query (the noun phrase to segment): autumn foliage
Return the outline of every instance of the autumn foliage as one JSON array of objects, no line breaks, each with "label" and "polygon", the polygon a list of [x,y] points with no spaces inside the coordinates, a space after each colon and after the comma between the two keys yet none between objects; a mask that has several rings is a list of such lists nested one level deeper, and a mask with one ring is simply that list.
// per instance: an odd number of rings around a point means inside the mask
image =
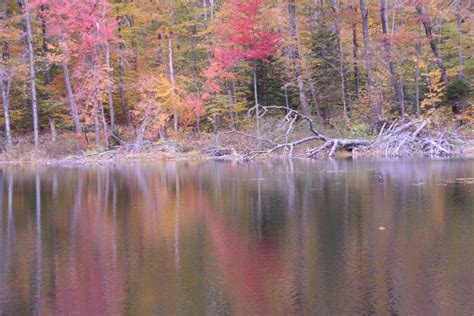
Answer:
[{"label": "autumn foliage", "polygon": [[[469,6],[465,1],[369,1],[362,0],[304,1],[228,0],[222,2],[186,0],[177,1],[53,0],[32,0],[28,1],[4,1],[0,3],[0,76],[3,111],[2,120],[7,146],[18,132],[32,130],[32,110],[23,106],[37,99],[40,129],[43,133],[72,130],[79,134],[90,134],[88,139],[96,138],[97,146],[109,147],[124,125],[138,133],[146,121],[144,137],[152,141],[168,135],[167,130],[182,133],[236,128],[246,120],[241,114],[261,105],[280,105],[300,110],[330,127],[366,126],[380,120],[394,119],[400,116],[425,116],[459,124],[472,122],[472,80],[474,65],[468,50],[473,44]],[[27,12],[31,18],[32,49],[29,49],[24,23]],[[450,82],[462,82],[462,97],[451,96],[458,87]],[[34,80],[38,88],[30,90]]]}]

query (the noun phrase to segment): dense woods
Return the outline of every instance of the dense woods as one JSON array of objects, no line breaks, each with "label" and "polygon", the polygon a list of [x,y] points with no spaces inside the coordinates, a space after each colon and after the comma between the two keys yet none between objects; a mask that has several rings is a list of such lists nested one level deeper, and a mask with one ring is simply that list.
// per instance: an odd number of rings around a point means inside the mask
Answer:
[{"label": "dense woods", "polygon": [[328,128],[346,128],[355,133],[368,133],[371,126],[400,117],[426,117],[436,123],[470,124],[473,115],[470,89],[474,72],[471,2],[463,0],[442,1],[438,0],[270,0],[136,0],[0,0],[0,43],[2,54],[0,65],[0,88],[2,96],[2,147],[9,149],[20,135],[28,135],[29,141],[39,147],[42,139],[54,142],[58,134],[68,132],[69,138],[83,138],[98,148],[110,148],[126,136],[138,149],[145,140],[165,139],[169,136],[192,135],[197,138],[200,133],[247,128],[260,138],[262,114],[269,105],[294,109]]}]

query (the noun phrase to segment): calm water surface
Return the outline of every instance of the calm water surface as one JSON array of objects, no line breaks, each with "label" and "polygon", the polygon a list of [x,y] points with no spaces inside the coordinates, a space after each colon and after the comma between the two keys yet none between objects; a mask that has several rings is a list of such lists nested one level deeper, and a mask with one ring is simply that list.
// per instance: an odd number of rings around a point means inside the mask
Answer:
[{"label": "calm water surface", "polygon": [[171,163],[73,168],[53,167],[48,168],[0,167],[0,269],[0,315],[35,314],[103,315],[108,314],[150,315],[199,314],[310,314],[331,315],[354,314],[445,315],[474,315],[474,160],[452,160],[448,161],[338,161],[318,162],[302,161],[254,164],[213,163]]}]

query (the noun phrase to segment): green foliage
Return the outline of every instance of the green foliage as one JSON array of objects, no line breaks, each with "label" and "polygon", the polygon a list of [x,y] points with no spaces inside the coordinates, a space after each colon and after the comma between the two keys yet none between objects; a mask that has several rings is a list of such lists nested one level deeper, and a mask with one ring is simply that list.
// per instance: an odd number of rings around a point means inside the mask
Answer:
[{"label": "green foliage", "polygon": [[313,34],[310,45],[311,50],[310,55],[312,58],[312,69],[314,74],[316,74],[315,79],[317,86],[326,88],[322,89],[318,89],[319,97],[323,104],[334,104],[336,98],[336,91],[338,91],[340,83],[340,75],[336,67],[339,62],[337,40],[334,30],[322,23]]},{"label": "green foliage", "polygon": [[456,78],[451,80],[445,89],[444,94],[444,100],[449,103],[453,103],[462,101],[466,99],[470,96],[471,92],[471,87],[469,83],[466,79],[462,78]]}]

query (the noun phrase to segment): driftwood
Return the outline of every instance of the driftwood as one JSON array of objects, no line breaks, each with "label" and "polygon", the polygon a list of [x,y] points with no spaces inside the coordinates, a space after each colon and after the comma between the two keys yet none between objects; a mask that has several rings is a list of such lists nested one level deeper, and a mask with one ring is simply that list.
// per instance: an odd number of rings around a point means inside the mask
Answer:
[{"label": "driftwood", "polygon": [[[260,156],[268,155],[277,152],[284,152],[288,158],[306,157],[310,158],[321,156],[333,157],[340,149],[348,152],[390,157],[411,156],[451,156],[461,152],[464,141],[459,135],[448,131],[433,133],[426,131],[430,120],[396,120],[392,122],[385,122],[379,131],[376,131],[375,136],[364,138],[334,138],[326,135],[316,129],[314,121],[309,117],[293,109],[282,106],[262,106],[262,117],[272,110],[278,110],[287,112],[282,120],[272,128],[272,131],[259,137],[236,130],[219,133],[216,138],[216,148],[220,148],[220,151],[226,153],[225,157],[234,156],[244,160],[250,160]],[[221,144],[221,138],[230,134],[253,141],[250,145],[238,151],[233,148],[227,148]],[[305,126],[310,135],[295,138],[295,128]],[[307,148],[304,152],[300,149],[304,143]]]}]

